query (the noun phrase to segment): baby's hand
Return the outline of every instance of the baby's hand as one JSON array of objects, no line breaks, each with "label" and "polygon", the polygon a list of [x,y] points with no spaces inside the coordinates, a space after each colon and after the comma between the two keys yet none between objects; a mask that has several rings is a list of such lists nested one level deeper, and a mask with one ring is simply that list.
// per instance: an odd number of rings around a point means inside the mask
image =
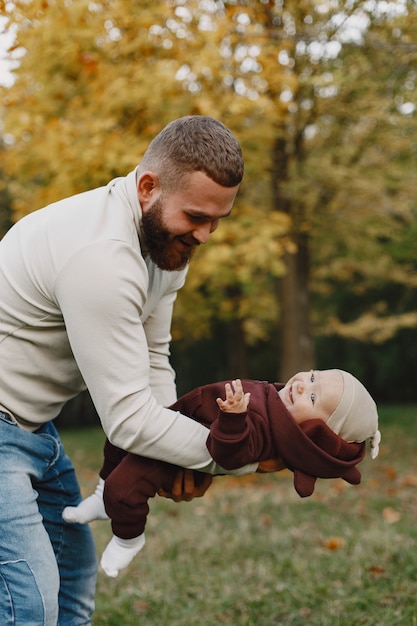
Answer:
[{"label": "baby's hand", "polygon": [[233,380],[231,385],[229,382],[225,384],[225,389],[226,399],[217,398],[217,403],[221,410],[225,412],[236,413],[242,413],[246,411],[249,403],[250,396],[250,392],[244,393],[242,384],[240,379]]}]

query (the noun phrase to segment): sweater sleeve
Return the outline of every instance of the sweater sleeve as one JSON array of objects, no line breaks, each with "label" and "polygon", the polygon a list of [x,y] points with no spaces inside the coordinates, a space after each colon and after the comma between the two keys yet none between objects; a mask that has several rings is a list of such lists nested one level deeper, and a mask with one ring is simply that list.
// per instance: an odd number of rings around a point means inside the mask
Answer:
[{"label": "sweater sleeve", "polygon": [[170,352],[171,333],[170,332],[173,308],[177,293],[172,291],[163,295],[157,306],[152,313],[146,320],[143,326],[147,342],[150,368],[150,386],[155,397],[158,403],[166,407],[174,403],[177,398],[175,380],[175,374],[169,360]]},{"label": "sweater sleeve", "polygon": [[247,412],[236,414],[219,410],[218,418],[211,423],[210,432],[207,441],[207,447],[214,460],[228,470],[234,469],[241,466],[260,461],[265,447],[264,440],[260,429],[256,427],[254,421],[250,419]]},{"label": "sweater sleeve", "polygon": [[[63,316],[71,349],[99,416],[106,436],[114,445],[132,453],[168,462],[183,467],[214,473],[222,473],[213,461],[206,446],[208,429],[177,411],[170,410],[158,403],[151,389],[151,376],[154,376],[154,385],[164,384],[167,368],[162,364],[167,347],[167,339],[174,295],[169,295],[168,310],[160,307],[150,322],[147,331],[150,335],[152,356],[150,360],[147,336],[141,318],[146,303],[148,283],[147,271],[142,258],[132,247],[123,242],[115,240],[96,243],[83,248],[68,260],[58,275],[55,286],[55,296]],[[255,471],[252,466],[238,473],[247,473]]]},{"label": "sweater sleeve", "polygon": [[[205,444],[208,432],[203,426],[186,417],[159,404],[151,390],[151,369],[147,338],[141,318],[146,303],[148,283],[147,271],[142,258],[131,246],[119,241],[106,241],[87,246],[69,259],[58,275],[55,287],[56,298],[63,315],[72,352],[94,403],[106,435],[114,445],[136,454],[167,461],[176,465],[198,469],[211,465],[212,461]],[[161,335],[159,340],[154,331],[152,338],[153,353],[165,350],[168,321],[160,318]],[[153,327],[157,326],[159,320],[153,319]],[[170,316],[173,302],[171,295]]]}]

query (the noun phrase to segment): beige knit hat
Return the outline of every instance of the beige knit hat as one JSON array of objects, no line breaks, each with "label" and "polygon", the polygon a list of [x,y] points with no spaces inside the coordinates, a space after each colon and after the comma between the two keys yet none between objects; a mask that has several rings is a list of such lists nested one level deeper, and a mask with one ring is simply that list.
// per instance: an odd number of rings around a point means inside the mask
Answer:
[{"label": "beige knit hat", "polygon": [[369,393],[359,380],[349,373],[342,370],[336,370],[342,375],[344,386],[342,396],[338,405],[327,421],[327,424],[329,428],[347,442],[363,442],[370,438],[371,452],[371,456],[374,460],[378,455],[381,435],[378,429],[378,416],[376,404]]}]

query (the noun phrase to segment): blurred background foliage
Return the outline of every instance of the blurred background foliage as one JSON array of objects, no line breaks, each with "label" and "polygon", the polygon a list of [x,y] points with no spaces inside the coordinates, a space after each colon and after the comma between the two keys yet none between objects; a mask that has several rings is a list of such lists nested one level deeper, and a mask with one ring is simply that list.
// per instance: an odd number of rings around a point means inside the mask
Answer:
[{"label": "blurred background foliage", "polygon": [[342,367],[363,379],[378,401],[413,402],[417,400],[417,202],[416,198],[417,132],[417,3],[413,0],[332,0],[168,0],[161,2],[122,0],[17,0],[0,2],[3,32],[14,34],[5,54],[14,77],[1,87],[0,228],[2,233],[19,217],[58,199],[105,183],[134,169],[152,137],[170,120],[186,114],[207,114],[222,120],[240,138],[247,170],[230,220],[226,220],[192,261],[187,284],[178,297],[173,328],[173,356],[179,392],[213,380],[239,376],[284,381],[294,372],[311,368]]}]

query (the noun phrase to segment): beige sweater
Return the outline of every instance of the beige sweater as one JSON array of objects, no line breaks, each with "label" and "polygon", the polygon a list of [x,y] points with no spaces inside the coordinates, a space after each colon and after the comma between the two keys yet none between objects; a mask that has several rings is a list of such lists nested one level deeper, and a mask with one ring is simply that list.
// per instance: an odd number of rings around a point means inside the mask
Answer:
[{"label": "beige sweater", "polygon": [[[127,176],[111,181],[108,185],[58,202],[25,217],[14,226],[0,243],[0,408],[13,416],[22,427],[33,429],[57,416],[66,401],[88,388],[107,436],[116,446],[137,454],[215,473],[223,471],[212,462],[206,446],[208,430],[193,420],[164,407],[176,400],[174,373],[169,363],[170,328],[174,301],[185,280],[186,271],[174,272],[160,271],[143,253],[139,236],[141,211],[136,190],[136,170]],[[239,473],[254,471],[255,465]]]}]

